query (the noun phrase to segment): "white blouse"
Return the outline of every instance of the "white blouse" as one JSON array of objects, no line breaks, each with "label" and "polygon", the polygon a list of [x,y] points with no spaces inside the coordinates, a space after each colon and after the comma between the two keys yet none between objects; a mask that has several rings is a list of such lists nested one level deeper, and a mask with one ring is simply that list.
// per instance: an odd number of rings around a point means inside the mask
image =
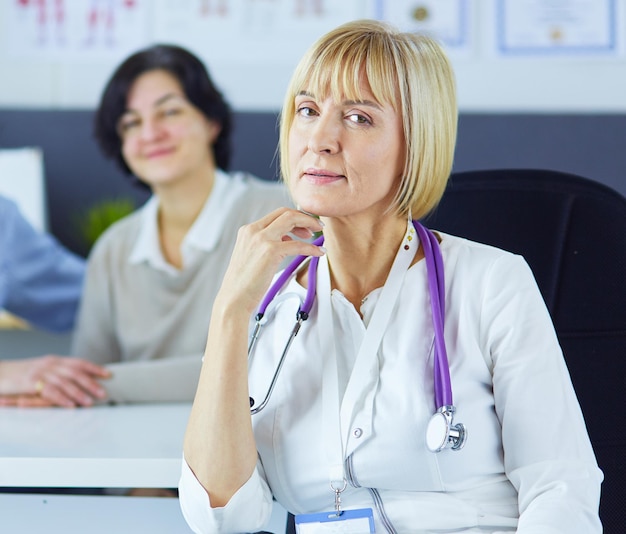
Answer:
[{"label": "white blouse", "polygon": [[[363,319],[339,291],[320,295],[291,348],[269,404],[252,418],[259,457],[257,470],[225,507],[212,509],[206,493],[184,461],[180,485],[180,500],[184,515],[194,532],[250,532],[262,529],[270,514],[273,497],[293,514],[334,510],[334,494],[329,485],[332,451],[342,451],[349,485],[341,495],[343,509],[373,507],[377,534],[391,531],[384,525],[388,520],[398,532],[496,532],[541,533],[601,532],[598,509],[602,473],[597,466],[577,399],[548,313],[530,269],[521,257],[490,247],[441,233],[446,285],[445,335],[457,421],[468,428],[468,441],[460,451],[429,452],[425,443],[425,427],[435,408],[433,378],[433,330],[424,260],[408,269],[379,348],[365,363],[356,358],[381,292],[376,289],[362,304]],[[250,395],[259,402],[265,394],[294,321],[299,299],[283,297],[260,336],[250,371]],[[340,443],[333,443],[323,395],[324,355],[336,354],[343,415]],[[325,299],[332,310],[333,337],[319,327]],[[304,297],[306,291],[293,279],[280,294]],[[328,275],[321,267],[317,279]]]}]

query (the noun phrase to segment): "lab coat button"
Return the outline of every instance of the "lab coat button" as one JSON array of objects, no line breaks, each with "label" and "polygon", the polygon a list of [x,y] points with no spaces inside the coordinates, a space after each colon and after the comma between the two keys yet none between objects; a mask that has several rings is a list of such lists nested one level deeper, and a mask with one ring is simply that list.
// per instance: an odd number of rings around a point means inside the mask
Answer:
[{"label": "lab coat button", "polygon": [[359,438],[362,436],[363,432],[361,428],[357,428],[353,430],[353,435],[355,438]]}]

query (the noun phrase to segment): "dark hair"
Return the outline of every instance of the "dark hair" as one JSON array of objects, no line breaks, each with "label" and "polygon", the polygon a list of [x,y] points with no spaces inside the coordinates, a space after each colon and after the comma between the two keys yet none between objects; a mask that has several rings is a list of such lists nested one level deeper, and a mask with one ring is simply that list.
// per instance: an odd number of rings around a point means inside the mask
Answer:
[{"label": "dark hair", "polygon": [[128,57],[115,71],[104,89],[94,120],[94,135],[104,155],[108,158],[115,160],[124,172],[132,176],[131,171],[124,160],[121,149],[122,142],[117,129],[119,120],[126,110],[128,92],[137,78],[144,73],[154,70],[164,70],[170,73],[180,82],[187,99],[209,119],[218,123],[222,128],[212,147],[216,165],[223,170],[228,170],[231,154],[231,141],[232,117],[230,107],[214,84],[205,66],[200,59],[188,51],[178,46],[159,44],[141,50]]}]

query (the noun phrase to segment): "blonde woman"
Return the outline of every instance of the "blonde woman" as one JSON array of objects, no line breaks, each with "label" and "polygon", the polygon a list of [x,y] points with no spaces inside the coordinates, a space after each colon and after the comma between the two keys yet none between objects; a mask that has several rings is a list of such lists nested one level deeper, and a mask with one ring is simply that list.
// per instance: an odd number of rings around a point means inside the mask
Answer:
[{"label": "blonde woman", "polygon": [[[531,272],[522,258],[498,249],[425,229],[416,221],[433,209],[442,195],[452,166],[457,120],[453,74],[441,47],[427,37],[399,32],[378,22],[356,21],[340,27],[321,38],[301,60],[288,88],[282,112],[280,147],[283,177],[300,211],[282,208],[242,228],[213,310],[202,371],[186,435],[180,490],[182,510],[194,532],[217,533],[249,532],[263,528],[275,499],[295,515],[300,532],[555,532],[602,532],[597,514],[601,477],[551,321]],[[292,254],[311,258],[291,276],[272,286],[273,301],[264,298],[280,262]],[[292,341],[271,395],[267,397],[299,307],[308,315]],[[265,315],[248,360],[248,326],[261,301]],[[324,242],[303,242],[290,236],[308,237],[323,231]],[[448,368],[441,355],[447,349]]]}]

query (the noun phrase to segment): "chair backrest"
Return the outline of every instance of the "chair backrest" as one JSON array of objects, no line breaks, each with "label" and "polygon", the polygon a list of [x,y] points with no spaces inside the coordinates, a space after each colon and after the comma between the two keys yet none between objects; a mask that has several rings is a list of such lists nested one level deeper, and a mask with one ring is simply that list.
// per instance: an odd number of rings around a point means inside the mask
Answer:
[{"label": "chair backrest", "polygon": [[424,222],[430,228],[496,246],[524,256],[532,269],[552,317],[583,412],[597,459],[604,475],[600,512],[605,534],[624,532],[626,521],[626,421],[624,414],[626,395],[626,198],[610,188],[594,181],[570,174],[546,170],[517,169],[461,172],[453,174],[440,205]]}]

